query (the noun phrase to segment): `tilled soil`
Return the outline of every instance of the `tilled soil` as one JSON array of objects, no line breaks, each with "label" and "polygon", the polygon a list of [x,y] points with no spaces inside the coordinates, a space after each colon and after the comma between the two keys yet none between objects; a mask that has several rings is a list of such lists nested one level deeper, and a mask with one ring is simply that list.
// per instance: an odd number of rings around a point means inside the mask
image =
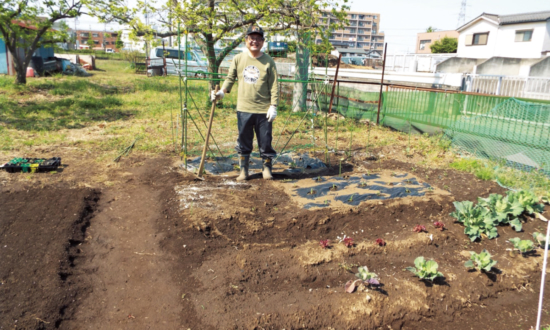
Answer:
[{"label": "tilled soil", "polygon": [[[420,197],[364,202],[357,207],[327,208],[305,211],[282,189],[286,182],[253,180],[240,184],[228,179],[208,177],[206,181],[196,181],[192,175],[179,172],[171,160],[166,158],[140,162],[125,160],[123,168],[112,171],[118,186],[102,190],[84,240],[79,247],[82,255],[71,270],[80,279],[67,287],[79,298],[63,303],[65,316],[45,319],[39,306],[26,305],[20,308],[0,296],[2,312],[33,315],[49,323],[30,318],[26,328],[37,329],[57,326],[66,329],[374,329],[490,329],[509,328],[528,329],[535,324],[542,260],[540,251],[527,257],[509,255],[507,239],[514,237],[530,240],[532,231],[543,231],[545,223],[525,217],[524,231],[518,234],[509,227],[499,227],[499,238],[472,243],[450,216],[454,200],[471,200],[506,191],[493,182],[480,181],[471,175],[448,170],[427,169],[394,160],[378,162],[356,161],[354,167],[344,166],[346,174],[372,173],[381,167],[388,171],[405,172],[436,188],[435,192]],[[436,260],[445,277],[432,283],[420,281],[405,269],[419,256]],[[360,286],[354,294],[344,293],[344,284],[354,276],[358,266],[365,266],[379,275],[382,285],[378,291]],[[486,274],[467,270],[464,266],[469,251],[479,252],[486,248],[498,262],[495,273]],[[43,276],[50,283],[63,282],[62,286],[49,284],[45,299],[65,296],[61,265],[50,264],[56,271]],[[37,276],[25,273],[18,291],[33,288],[29,281]],[[348,249],[339,240],[344,235],[351,236],[356,244]],[[54,197],[33,208],[38,209],[52,207],[58,200]],[[20,212],[2,207],[0,213],[16,219]],[[53,232],[47,242],[62,242],[65,236]],[[433,221],[444,221],[447,230],[439,231],[433,227]],[[411,230],[417,224],[426,226],[428,233],[416,233]],[[331,249],[321,249],[320,239],[331,239]],[[10,227],[10,233],[21,235],[27,229]],[[32,291],[20,301],[39,300]],[[16,251],[26,253],[31,247],[22,243]],[[1,290],[13,289],[3,276]],[[386,247],[375,246],[374,240],[384,238]],[[322,175],[338,175],[339,169],[332,168]],[[13,318],[4,328],[14,328]],[[550,321],[544,312],[543,324]],[[2,232],[2,247],[7,236]]]},{"label": "tilled soil", "polygon": [[85,242],[85,231],[90,222],[100,194],[92,189],[67,189],[46,187],[42,189],[3,191],[0,196],[0,329],[57,329],[63,321],[72,317],[79,302],[86,297],[91,288],[85,276],[80,276],[77,269],[82,265],[82,246]]}]

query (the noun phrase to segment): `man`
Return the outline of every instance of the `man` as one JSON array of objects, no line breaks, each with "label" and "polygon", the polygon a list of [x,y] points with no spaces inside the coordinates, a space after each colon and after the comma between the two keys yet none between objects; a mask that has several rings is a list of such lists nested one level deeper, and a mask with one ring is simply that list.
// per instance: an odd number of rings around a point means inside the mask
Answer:
[{"label": "man", "polygon": [[212,91],[212,101],[222,99],[225,93],[229,93],[237,77],[239,81],[237,103],[238,135],[236,150],[240,157],[240,174],[236,179],[240,181],[248,179],[249,160],[253,147],[253,138],[255,133],[263,164],[262,174],[264,179],[272,180],[272,160],[277,155],[272,146],[272,123],[277,115],[278,94],[276,65],[272,58],[261,51],[264,41],[264,32],[261,27],[253,25],[248,28],[245,39],[247,50],[234,57],[229,69],[228,75],[220,91],[216,93]]}]

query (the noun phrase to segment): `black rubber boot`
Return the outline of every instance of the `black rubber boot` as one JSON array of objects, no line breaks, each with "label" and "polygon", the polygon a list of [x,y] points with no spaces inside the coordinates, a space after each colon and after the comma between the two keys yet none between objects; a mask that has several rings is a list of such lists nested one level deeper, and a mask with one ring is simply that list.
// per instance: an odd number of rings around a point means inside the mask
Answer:
[{"label": "black rubber boot", "polygon": [[243,181],[248,179],[249,165],[249,160],[250,156],[248,155],[240,155],[239,161],[240,173],[236,180],[239,181]]},{"label": "black rubber boot", "polygon": [[272,160],[268,158],[266,159],[264,159],[263,164],[263,172],[262,170],[263,179],[267,180],[271,180],[273,179],[272,172]]}]

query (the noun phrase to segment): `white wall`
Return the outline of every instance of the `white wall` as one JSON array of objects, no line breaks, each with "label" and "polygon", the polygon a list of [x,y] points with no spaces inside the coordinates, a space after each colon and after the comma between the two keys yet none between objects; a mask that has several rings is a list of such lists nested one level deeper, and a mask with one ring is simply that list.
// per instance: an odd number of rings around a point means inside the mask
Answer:
[{"label": "white wall", "polygon": [[[540,58],[544,41],[547,36],[546,22],[524,23],[499,26],[486,20],[482,19],[461,31],[458,40],[458,45],[457,56],[468,58],[479,58],[481,59],[495,57],[530,58]],[[489,32],[487,45],[476,45],[466,46],[465,41],[467,35],[481,32]],[[528,42],[515,42],[515,34],[517,30],[529,30],[533,29],[532,39]]]},{"label": "white wall", "polygon": [[[489,58],[495,56],[494,53],[496,45],[498,27],[499,26],[486,20],[482,19],[474,24],[459,32],[457,55],[458,57],[473,58]],[[466,46],[465,42],[466,36],[481,32],[489,32],[487,45],[476,45]]]},{"label": "white wall", "polygon": [[[497,38],[497,45],[494,56],[524,58],[540,58],[541,56],[542,48],[546,33],[546,22],[537,22],[535,23],[530,23],[516,24],[500,26]],[[517,30],[528,30],[533,29],[531,41],[527,42],[515,42],[515,35]]]}]

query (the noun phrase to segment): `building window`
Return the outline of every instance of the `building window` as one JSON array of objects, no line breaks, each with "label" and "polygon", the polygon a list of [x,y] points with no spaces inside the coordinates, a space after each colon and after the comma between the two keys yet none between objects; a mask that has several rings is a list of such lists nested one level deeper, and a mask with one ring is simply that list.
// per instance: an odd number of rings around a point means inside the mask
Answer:
[{"label": "building window", "polygon": [[87,33],[80,33],[80,36],[83,37],[87,37],[90,35]]},{"label": "building window", "polygon": [[355,14],[351,14],[351,19],[356,19],[357,17],[357,15]]},{"label": "building window", "polygon": [[426,49],[426,45],[432,42],[430,41],[432,40],[420,40],[419,49],[420,50],[424,50]]},{"label": "building window", "polygon": [[363,29],[359,29],[358,32],[360,34],[364,34],[365,32],[365,30]]},{"label": "building window", "polygon": [[98,40],[94,40],[94,44],[98,45],[99,43],[99,41]]},{"label": "building window", "polygon": [[355,33],[356,31],[356,29],[354,28],[349,28],[349,33]]},{"label": "building window", "polygon": [[323,17],[327,17],[327,13],[323,13],[322,15]]},{"label": "building window", "polygon": [[375,15],[374,14],[373,19],[377,19],[377,16]]},{"label": "building window", "polygon": [[359,15],[359,19],[363,20],[364,18],[365,20],[365,15]]},{"label": "building window", "polygon": [[92,36],[95,37],[99,37],[99,34],[97,33],[93,33]]},{"label": "building window", "polygon": [[374,28],[372,31],[372,34],[376,34],[377,32]]},{"label": "building window", "polygon": [[466,46],[477,45],[487,45],[489,32],[486,32],[482,33],[476,33],[472,35],[466,35],[466,39],[465,42]]},{"label": "building window", "polygon": [[531,41],[532,37],[533,30],[517,30],[515,34],[515,42],[527,42]]}]

